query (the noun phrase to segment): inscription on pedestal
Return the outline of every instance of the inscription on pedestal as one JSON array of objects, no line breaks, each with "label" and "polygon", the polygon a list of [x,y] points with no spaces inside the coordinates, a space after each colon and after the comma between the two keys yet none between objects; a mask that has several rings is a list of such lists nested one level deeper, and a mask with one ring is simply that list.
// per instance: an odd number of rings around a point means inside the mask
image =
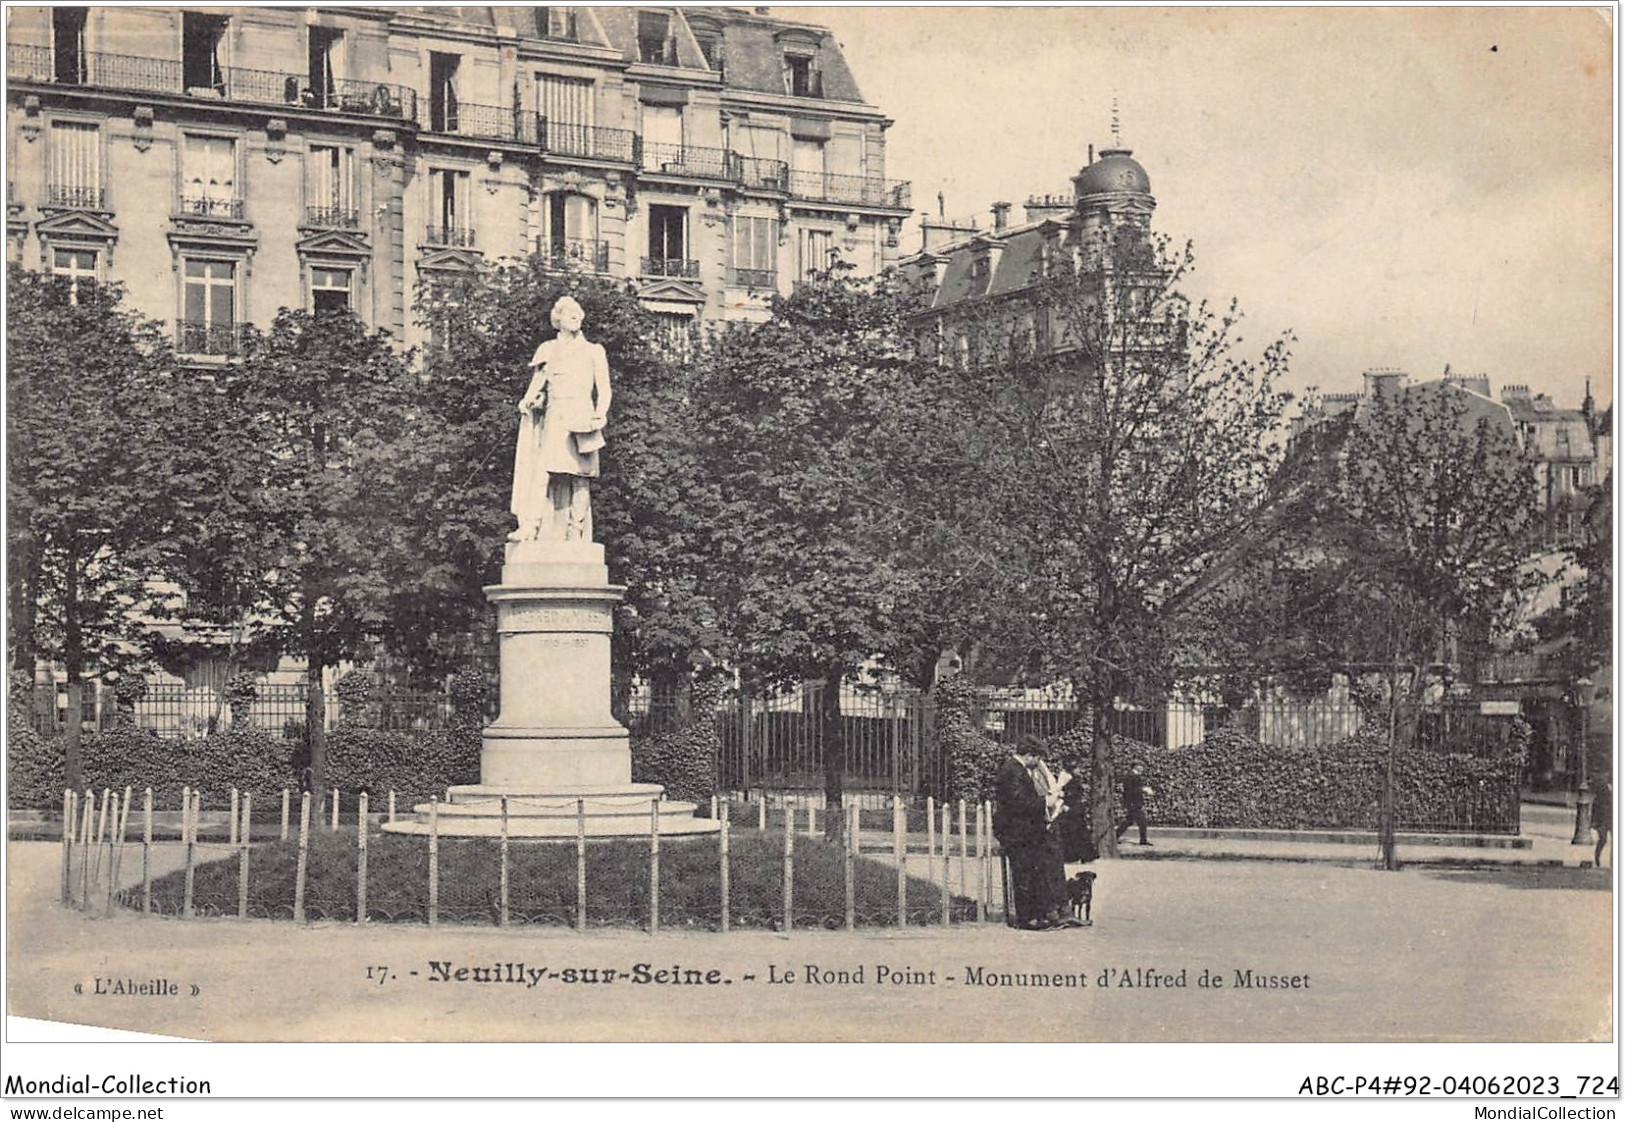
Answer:
[{"label": "inscription on pedestal", "polygon": [[582,609],[502,604],[498,629],[506,631],[522,631],[557,632],[580,631],[598,633],[610,633],[612,625],[609,613]]}]

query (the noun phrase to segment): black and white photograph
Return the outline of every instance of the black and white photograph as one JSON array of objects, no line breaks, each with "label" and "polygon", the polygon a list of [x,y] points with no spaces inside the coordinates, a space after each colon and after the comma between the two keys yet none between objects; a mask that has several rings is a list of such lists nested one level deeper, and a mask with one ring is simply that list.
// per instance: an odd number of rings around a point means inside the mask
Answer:
[{"label": "black and white photograph", "polygon": [[1611,1118],[1619,1100],[1613,726],[1617,7],[6,5],[4,1101],[13,1108],[169,1107],[181,1119],[243,1099],[396,1100],[647,1096],[1110,1098],[1130,1109],[1254,1098],[1303,1112],[1354,1101],[1432,1117]]}]

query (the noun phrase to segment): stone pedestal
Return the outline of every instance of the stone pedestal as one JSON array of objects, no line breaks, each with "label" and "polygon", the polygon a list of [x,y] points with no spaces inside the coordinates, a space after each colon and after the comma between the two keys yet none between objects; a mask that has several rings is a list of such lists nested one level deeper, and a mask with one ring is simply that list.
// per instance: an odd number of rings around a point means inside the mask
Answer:
[{"label": "stone pedestal", "polygon": [[[661,833],[714,833],[719,823],[693,817],[694,804],[663,800],[658,784],[632,784],[627,730],[614,719],[609,708],[613,611],[625,588],[609,584],[602,546],[594,542],[531,542],[507,544],[501,583],[484,590],[498,610],[501,714],[483,733],[480,784],[451,788],[450,801],[433,808],[441,834],[494,836],[500,832],[502,801],[506,797],[509,834],[516,837],[573,837],[583,827],[590,837],[647,835],[658,812]],[[430,806],[415,807],[415,818],[384,827],[398,833],[428,833]]]}]

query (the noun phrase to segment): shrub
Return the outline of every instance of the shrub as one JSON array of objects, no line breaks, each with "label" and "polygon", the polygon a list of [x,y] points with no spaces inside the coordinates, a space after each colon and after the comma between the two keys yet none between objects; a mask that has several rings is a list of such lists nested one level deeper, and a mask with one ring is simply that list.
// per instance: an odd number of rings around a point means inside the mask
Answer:
[{"label": "shrub", "polygon": [[426,732],[385,730],[342,725],[327,734],[327,783],[343,791],[366,790],[375,795],[391,790],[408,799],[424,799],[443,794],[447,786],[474,783],[479,781],[480,728],[464,726]]},{"label": "shrub", "polygon": [[704,681],[693,684],[690,711],[675,727],[655,728],[634,734],[630,741],[633,781],[662,784],[671,798],[704,802],[716,791],[716,768],[721,742],[718,726],[718,710],[723,691],[719,683]]},{"label": "shrub", "polygon": [[947,772],[948,798],[979,802],[993,797],[996,772],[1000,763],[1010,751],[1007,747],[983,732],[980,721],[982,709],[975,689],[964,676],[956,676],[939,682],[933,692],[936,715],[936,731],[938,750]]},{"label": "shrub", "polygon": [[370,675],[360,669],[352,669],[337,680],[333,688],[338,700],[340,724],[348,725],[365,723],[369,704],[373,694],[374,684]]},{"label": "shrub", "polygon": [[19,721],[14,710],[6,743],[7,803],[11,809],[45,809],[60,808],[64,786],[65,752],[63,743],[58,739],[48,738],[31,727],[26,720]]}]

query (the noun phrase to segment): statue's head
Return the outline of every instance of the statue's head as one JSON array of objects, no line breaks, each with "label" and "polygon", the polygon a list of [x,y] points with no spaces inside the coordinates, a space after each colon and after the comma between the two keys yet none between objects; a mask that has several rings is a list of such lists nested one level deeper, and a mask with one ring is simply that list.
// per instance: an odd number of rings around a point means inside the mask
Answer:
[{"label": "statue's head", "polygon": [[560,330],[579,331],[586,315],[580,304],[571,296],[562,296],[554,304],[550,313],[550,320],[553,327]]}]

